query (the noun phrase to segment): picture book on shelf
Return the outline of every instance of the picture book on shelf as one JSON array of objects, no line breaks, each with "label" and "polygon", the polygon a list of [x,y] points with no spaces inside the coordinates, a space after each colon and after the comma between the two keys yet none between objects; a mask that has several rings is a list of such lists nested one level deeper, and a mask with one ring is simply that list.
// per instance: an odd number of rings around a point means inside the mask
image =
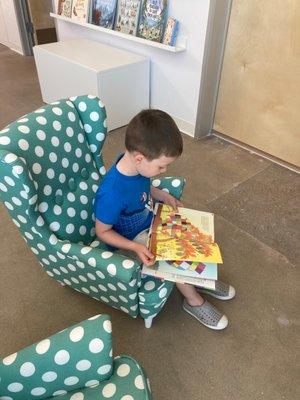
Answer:
[{"label": "picture book on shelf", "polygon": [[117,0],[90,0],[92,1],[91,10],[90,22],[95,25],[110,29],[113,29],[116,11],[117,4]]},{"label": "picture book on shelf", "polygon": [[71,18],[72,8],[72,1],[74,0],[58,0],[58,8],[57,13],[60,15]]},{"label": "picture book on shelf", "polygon": [[179,26],[179,21],[173,18],[169,18],[165,29],[163,40],[163,44],[174,46],[176,42]]},{"label": "picture book on shelf", "polygon": [[71,18],[79,22],[86,22],[89,20],[88,19],[90,0],[73,0],[72,5],[72,9]]},{"label": "picture book on shelf", "polygon": [[149,239],[149,249],[155,257],[155,261],[189,261],[209,263],[222,263],[222,257],[218,246],[214,241],[214,214],[180,207],[176,213],[171,206],[163,204],[157,203],[154,212],[154,216],[150,230]]},{"label": "picture book on shelf", "polygon": [[115,30],[124,33],[136,36],[138,25],[140,10],[141,4],[141,0],[119,0],[117,10],[115,22]]},{"label": "picture book on shelf", "polygon": [[138,36],[150,40],[154,41],[161,42],[163,34],[166,19],[168,0],[143,0],[139,25],[138,32]]}]

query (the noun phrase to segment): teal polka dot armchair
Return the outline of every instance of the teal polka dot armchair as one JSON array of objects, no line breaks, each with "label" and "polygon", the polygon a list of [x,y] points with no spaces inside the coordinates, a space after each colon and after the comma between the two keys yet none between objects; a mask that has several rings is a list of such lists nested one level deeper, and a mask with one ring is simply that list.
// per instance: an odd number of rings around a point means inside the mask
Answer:
[{"label": "teal polka dot armchair", "polygon": [[[0,192],[2,200],[23,237],[47,274],[61,283],[101,301],[134,317],[140,316],[145,319],[145,326],[150,327],[153,319],[163,307],[173,287],[173,283],[141,276],[140,265],[137,261],[109,251],[106,245],[98,240],[95,235],[93,205],[95,193],[105,174],[101,152],[107,132],[105,107],[99,99],[93,96],[80,96],[52,103],[24,116],[0,131]],[[180,178],[163,178],[153,180],[153,185],[168,191],[178,198],[181,196],[185,181]]]},{"label": "teal polka dot armchair", "polygon": [[97,400],[101,399],[120,400],[152,400],[149,383],[145,371],[133,358],[123,355],[113,358],[113,353],[111,335],[111,322],[108,315],[97,315],[84,321],[11,355],[0,360],[0,400],[27,400],[55,398],[62,400]]}]

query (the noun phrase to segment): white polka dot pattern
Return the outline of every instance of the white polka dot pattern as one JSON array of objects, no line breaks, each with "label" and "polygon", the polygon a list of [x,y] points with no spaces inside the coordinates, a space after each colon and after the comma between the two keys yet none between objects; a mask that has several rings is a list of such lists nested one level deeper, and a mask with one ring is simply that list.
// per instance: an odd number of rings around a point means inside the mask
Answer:
[{"label": "white polka dot pattern", "polygon": [[186,183],[185,179],[177,177],[162,177],[164,178],[157,179],[153,179],[151,183],[155,187],[157,187],[162,190],[172,194],[174,196],[179,199],[181,197],[183,189],[184,189],[185,181]]},{"label": "white polka dot pattern", "polygon": [[[42,210],[49,225],[58,236],[67,238],[74,242],[82,241],[88,243],[94,234],[93,228],[94,222],[92,218],[92,202],[94,195],[93,181],[94,175],[98,175],[97,184],[100,180],[98,172],[103,166],[102,161],[97,156],[101,151],[106,133],[106,129],[103,124],[106,117],[104,106],[100,108],[97,98],[93,99],[83,96],[75,99],[75,107],[71,100],[57,102],[26,116],[6,129],[0,132],[0,146],[7,148],[12,144],[10,137],[15,134],[14,146],[17,156],[12,152],[10,156],[6,155],[5,162],[10,163],[17,163],[20,157],[29,161],[28,166],[32,165],[32,170],[28,172],[35,185],[39,190],[38,197],[39,203],[46,203]],[[67,193],[60,198],[51,196],[55,182],[59,182],[63,189],[70,188],[70,197]],[[75,221],[70,224],[66,223],[67,216],[65,211],[69,208],[70,202],[74,202],[76,215],[72,214]],[[0,182],[1,192],[7,190],[5,183],[9,185],[16,185],[13,176],[8,176],[8,182]],[[24,166],[16,165],[13,168],[13,175],[16,176],[23,173]],[[74,172],[79,174],[72,185],[70,179],[74,177]],[[9,201],[8,207],[13,211],[13,204]],[[44,183],[39,189],[39,180]],[[89,145],[92,145],[93,153],[91,153]],[[95,160],[91,155],[95,153]],[[8,131],[11,136],[6,136]],[[84,132],[83,127],[88,128]],[[65,131],[65,135],[60,134]],[[85,136],[89,134],[89,139]]]},{"label": "white polka dot pattern", "polygon": [[5,357],[2,361],[3,364],[8,366],[9,365],[13,364],[17,357],[17,353],[13,353],[15,354],[11,354],[10,356]]},{"label": "white polka dot pattern", "polygon": [[[111,325],[109,317],[105,315],[97,315],[72,327],[65,329],[54,335],[7,357],[0,361],[1,391],[1,399],[10,398],[14,400],[41,398],[45,396],[50,398],[54,392],[58,395],[96,384],[102,381],[106,382],[112,372]],[[47,355],[51,352],[52,356]]]}]

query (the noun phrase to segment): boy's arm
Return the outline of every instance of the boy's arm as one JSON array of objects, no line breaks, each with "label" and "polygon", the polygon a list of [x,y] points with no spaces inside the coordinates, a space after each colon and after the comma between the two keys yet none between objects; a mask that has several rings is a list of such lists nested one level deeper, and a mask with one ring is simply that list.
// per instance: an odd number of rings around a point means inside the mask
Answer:
[{"label": "boy's arm", "polygon": [[149,265],[153,264],[154,258],[152,254],[145,245],[129,240],[122,236],[112,229],[112,225],[105,224],[100,221],[96,219],[95,229],[98,237],[100,239],[104,242],[112,246],[120,249],[129,250],[135,252],[143,263]]},{"label": "boy's arm", "polygon": [[183,206],[182,202],[181,202],[173,196],[167,192],[164,191],[153,186],[151,186],[151,194],[152,198],[160,202],[162,202],[168,205],[170,205],[176,212],[178,206]]}]

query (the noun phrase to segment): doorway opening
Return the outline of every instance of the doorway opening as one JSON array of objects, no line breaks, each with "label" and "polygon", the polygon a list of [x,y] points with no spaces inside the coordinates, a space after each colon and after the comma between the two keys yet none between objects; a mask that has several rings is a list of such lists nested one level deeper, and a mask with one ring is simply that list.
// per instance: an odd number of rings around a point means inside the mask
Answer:
[{"label": "doorway opening", "polygon": [[33,46],[43,44],[55,42],[57,41],[56,31],[54,22],[49,13],[52,11],[52,0],[15,0],[15,7],[19,25],[22,41],[24,51],[24,55],[33,55]]}]

